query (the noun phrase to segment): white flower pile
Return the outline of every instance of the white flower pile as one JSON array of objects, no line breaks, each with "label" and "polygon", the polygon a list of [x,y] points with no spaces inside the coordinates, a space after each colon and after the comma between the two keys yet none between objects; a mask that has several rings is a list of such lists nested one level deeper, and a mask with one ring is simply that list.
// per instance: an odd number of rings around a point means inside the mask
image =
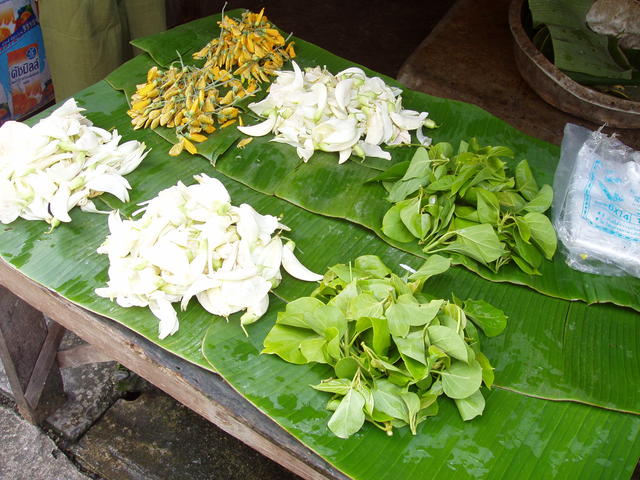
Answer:
[{"label": "white flower pile", "polygon": [[344,163],[354,153],[362,158],[366,156],[390,159],[390,154],[382,149],[380,144],[393,145],[411,143],[410,130],[417,130],[418,141],[425,146],[431,142],[422,132],[423,125],[433,129],[435,122],[427,119],[428,113],[402,109],[401,89],[386,85],[380,77],[368,78],[360,68],[351,67],[335,75],[319,67],[308,69],[303,73],[296,63],[292,61],[294,70],[278,72],[266,98],[259,102],[250,104],[249,108],[259,116],[268,118],[263,122],[251,126],[237,127],[242,132],[251,136],[262,136],[272,132],[276,135],[273,141],[289,144],[296,147],[298,156],[307,162],[316,150],[339,152],[339,163]]},{"label": "white flower pile", "polygon": [[197,183],[188,187],[181,183],[160,192],[157,197],[143,204],[142,217],[136,220],[122,220],[118,212],[113,212],[109,218],[110,234],[97,252],[109,255],[108,287],[96,289],[97,295],[113,299],[123,307],[148,307],[159,320],[159,335],[161,339],[176,332],[179,327],[178,317],[171,303],[180,301],[182,310],[186,309],[191,297],[196,296],[202,306],[210,313],[226,317],[236,312],[247,309],[240,319],[242,327],[259,319],[266,311],[269,303],[268,292],[281,281],[280,266],[293,276],[306,281],[319,281],[323,277],[307,270],[294,256],[292,241],[284,245],[277,231],[288,229],[273,216],[259,214],[249,205],[232,206],[228,192],[220,181],[202,174],[194,177]]},{"label": "white flower pile", "polygon": [[21,217],[27,220],[43,220],[54,226],[71,220],[68,213],[77,204],[84,211],[98,211],[90,199],[104,192],[109,192],[124,202],[128,201],[128,191],[131,187],[123,176],[134,170],[146,155],[144,143],[129,141],[119,145],[121,137],[116,130],[112,132],[96,127],[79,112],[84,110],[78,107],[73,97],[33,127],[14,121],[6,122],[0,129],[0,223],[8,224]]}]

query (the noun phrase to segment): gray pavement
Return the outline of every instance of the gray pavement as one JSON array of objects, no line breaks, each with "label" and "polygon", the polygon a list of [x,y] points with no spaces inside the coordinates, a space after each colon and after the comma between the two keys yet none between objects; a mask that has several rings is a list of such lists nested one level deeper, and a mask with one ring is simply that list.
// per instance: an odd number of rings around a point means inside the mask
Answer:
[{"label": "gray pavement", "polygon": [[[102,480],[200,480],[205,479],[246,480],[293,480],[297,477],[218,428],[134,374],[112,362],[99,363],[61,369],[67,402],[43,423],[44,430],[29,424],[14,411],[8,383],[0,361],[0,436],[2,443],[0,450],[0,479],[57,480],[95,479]],[[63,349],[79,345],[82,341],[68,331],[63,342]]]},{"label": "gray pavement", "polygon": [[6,405],[0,405],[0,430],[2,434],[2,448],[0,448],[0,478],[16,480],[38,480],[42,479],[69,480],[86,480],[91,478],[80,472],[75,464],[71,462],[52,440],[38,428],[26,422]]}]

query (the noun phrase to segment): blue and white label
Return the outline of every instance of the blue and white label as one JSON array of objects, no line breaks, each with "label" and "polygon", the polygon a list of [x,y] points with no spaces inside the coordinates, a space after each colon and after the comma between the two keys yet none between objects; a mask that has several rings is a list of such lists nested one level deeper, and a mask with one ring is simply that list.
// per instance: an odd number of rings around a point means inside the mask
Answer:
[{"label": "blue and white label", "polygon": [[626,177],[621,177],[621,172],[605,167],[600,159],[596,159],[593,163],[588,176],[588,180],[584,190],[584,200],[581,215],[588,223],[597,229],[610,235],[623,239],[636,242],[640,241],[640,186]]}]

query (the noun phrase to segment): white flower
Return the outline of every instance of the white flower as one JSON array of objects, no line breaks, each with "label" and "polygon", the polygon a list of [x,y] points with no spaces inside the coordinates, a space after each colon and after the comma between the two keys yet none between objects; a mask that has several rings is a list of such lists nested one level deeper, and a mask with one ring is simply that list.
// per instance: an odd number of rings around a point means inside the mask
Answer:
[{"label": "white flower", "polygon": [[[372,156],[389,159],[391,155],[380,148],[381,144],[391,145],[411,143],[410,130],[420,129],[427,121],[427,113],[402,109],[401,90],[387,85],[378,77],[368,78],[360,68],[352,67],[334,75],[319,67],[308,69],[303,73],[296,63],[292,62],[294,71],[280,71],[271,86],[267,97],[261,101],[249,105],[250,109],[265,120],[255,125],[238,127],[241,132],[251,136],[263,136],[269,133],[275,133],[273,141],[288,144],[296,148],[297,155],[306,162],[316,150],[339,152],[339,163],[346,162],[353,152],[361,156]],[[428,141],[420,131],[420,144]]]},{"label": "white flower", "polygon": [[249,205],[232,206],[228,192],[220,181],[202,174],[194,177],[197,183],[188,187],[181,183],[162,191],[154,198],[142,204],[141,217],[136,220],[122,220],[118,212],[111,213],[108,224],[110,233],[97,252],[108,255],[110,264],[108,286],[96,289],[96,294],[114,300],[123,307],[148,307],[160,321],[158,337],[163,338],[176,332],[179,327],[178,316],[171,303],[179,302],[182,310],[186,309],[190,300],[195,296],[203,307],[212,314],[226,317],[239,311],[247,310],[241,318],[241,328],[261,318],[268,308],[268,292],[281,282],[280,266],[301,280],[314,281],[323,278],[306,269],[293,255],[293,243],[284,246],[278,232],[287,229],[272,215],[261,215]]},{"label": "white flower", "polygon": [[6,224],[11,223],[19,217],[22,209],[21,200],[16,191],[13,183],[8,180],[0,178],[0,222]]},{"label": "white flower", "polygon": [[84,211],[99,212],[89,198],[104,192],[110,193],[124,202],[128,201],[129,182],[121,176],[133,171],[146,156],[145,144],[133,140],[118,146],[121,138],[116,131],[110,132],[94,126],[83,116],[74,99],[70,99],[49,116],[41,120],[33,127],[17,122],[7,122],[0,129],[0,180],[2,187],[0,194],[0,222],[9,223],[20,217],[29,220],[43,220],[55,226],[60,222],[71,222],[69,211],[77,205]]}]

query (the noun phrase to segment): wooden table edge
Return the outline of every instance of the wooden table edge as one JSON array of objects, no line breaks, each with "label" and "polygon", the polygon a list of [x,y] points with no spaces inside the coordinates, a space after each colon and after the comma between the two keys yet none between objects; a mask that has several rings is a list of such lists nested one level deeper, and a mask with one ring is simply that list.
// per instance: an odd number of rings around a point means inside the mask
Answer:
[{"label": "wooden table edge", "polygon": [[[86,310],[31,279],[0,258],[0,284],[50,318],[150,382],[181,403],[260,453],[305,479],[343,479],[348,478],[288,433],[247,401],[219,376],[165,351],[124,326]],[[275,436],[256,430],[257,425],[249,419],[239,417],[235,412],[197,388],[185,378],[185,370],[218,384],[217,388],[237,397],[234,401],[247,403],[243,408],[253,411],[252,416],[268,419],[269,429],[274,429]],[[159,362],[158,354],[169,355],[178,366],[174,370]],[[291,445],[285,446],[274,437],[279,437]]]}]

